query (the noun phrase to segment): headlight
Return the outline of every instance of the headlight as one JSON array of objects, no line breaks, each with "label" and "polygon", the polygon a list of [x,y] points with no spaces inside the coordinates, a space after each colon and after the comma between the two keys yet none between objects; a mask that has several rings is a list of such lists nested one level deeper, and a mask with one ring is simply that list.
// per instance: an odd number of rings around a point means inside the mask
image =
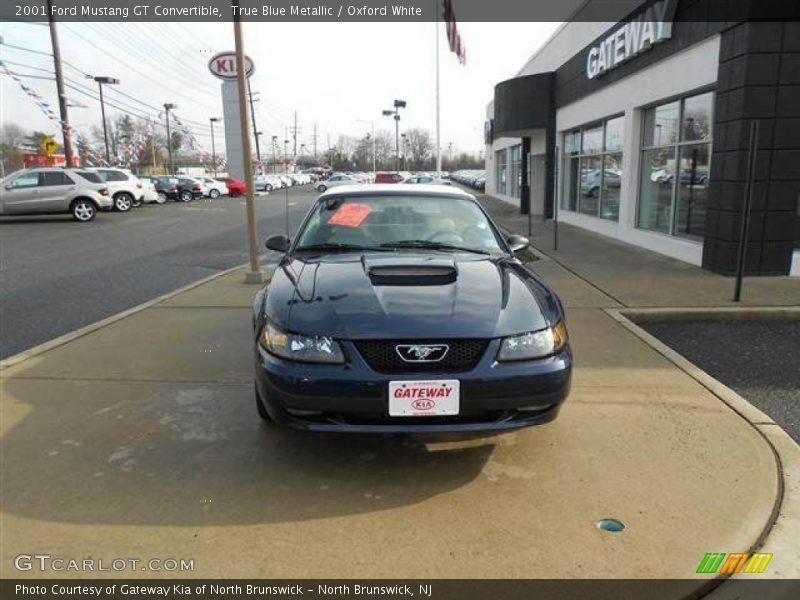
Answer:
[{"label": "headlight", "polygon": [[497,359],[499,361],[516,361],[543,358],[559,352],[563,349],[567,342],[567,331],[564,322],[560,321],[555,327],[516,336],[508,337],[503,339]]},{"label": "headlight", "polygon": [[268,323],[262,330],[261,342],[266,350],[280,357],[298,361],[320,363],[344,363],[344,357],[340,345],[331,338],[323,336],[307,336],[285,333]]}]

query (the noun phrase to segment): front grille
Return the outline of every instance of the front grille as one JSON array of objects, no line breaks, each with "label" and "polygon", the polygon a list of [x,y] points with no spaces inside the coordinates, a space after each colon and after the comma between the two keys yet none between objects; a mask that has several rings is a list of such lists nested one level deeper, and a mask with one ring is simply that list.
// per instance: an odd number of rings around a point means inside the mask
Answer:
[{"label": "front grille", "polygon": [[[373,370],[383,373],[444,372],[462,372],[471,370],[475,367],[483,356],[488,345],[488,340],[482,339],[452,339],[448,340],[412,340],[408,341],[396,340],[362,340],[354,342],[357,349],[366,362]],[[411,363],[403,361],[396,351],[396,346],[405,344],[428,345],[446,344],[449,348],[447,354],[437,362],[417,362]]]}]

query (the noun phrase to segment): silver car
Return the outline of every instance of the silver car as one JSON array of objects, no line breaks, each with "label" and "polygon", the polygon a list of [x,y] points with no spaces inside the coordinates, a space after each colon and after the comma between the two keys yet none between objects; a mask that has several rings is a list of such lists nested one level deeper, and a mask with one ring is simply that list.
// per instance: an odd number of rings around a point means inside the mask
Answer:
[{"label": "silver car", "polygon": [[25,215],[70,213],[78,222],[88,222],[93,220],[100,209],[109,209],[114,205],[107,186],[94,173],[80,169],[48,168],[36,168],[18,171],[9,175],[2,179],[0,190],[0,215]]}]

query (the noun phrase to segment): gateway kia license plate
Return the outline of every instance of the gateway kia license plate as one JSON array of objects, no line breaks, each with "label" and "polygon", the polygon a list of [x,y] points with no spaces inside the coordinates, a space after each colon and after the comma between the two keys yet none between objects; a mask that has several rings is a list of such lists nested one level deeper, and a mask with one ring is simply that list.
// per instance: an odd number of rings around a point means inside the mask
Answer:
[{"label": "gateway kia license plate", "polygon": [[459,415],[460,388],[458,380],[430,380],[426,381],[389,381],[389,415],[399,417],[419,417],[455,415]]}]

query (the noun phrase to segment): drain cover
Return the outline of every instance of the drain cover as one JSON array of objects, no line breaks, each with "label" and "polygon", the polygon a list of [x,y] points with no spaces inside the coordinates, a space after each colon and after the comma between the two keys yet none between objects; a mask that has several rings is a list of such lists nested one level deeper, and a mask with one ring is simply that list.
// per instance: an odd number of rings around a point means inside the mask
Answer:
[{"label": "drain cover", "polygon": [[597,528],[608,532],[614,532],[614,533],[623,531],[625,529],[625,525],[620,521],[616,519],[610,518],[602,519],[596,522]]}]

